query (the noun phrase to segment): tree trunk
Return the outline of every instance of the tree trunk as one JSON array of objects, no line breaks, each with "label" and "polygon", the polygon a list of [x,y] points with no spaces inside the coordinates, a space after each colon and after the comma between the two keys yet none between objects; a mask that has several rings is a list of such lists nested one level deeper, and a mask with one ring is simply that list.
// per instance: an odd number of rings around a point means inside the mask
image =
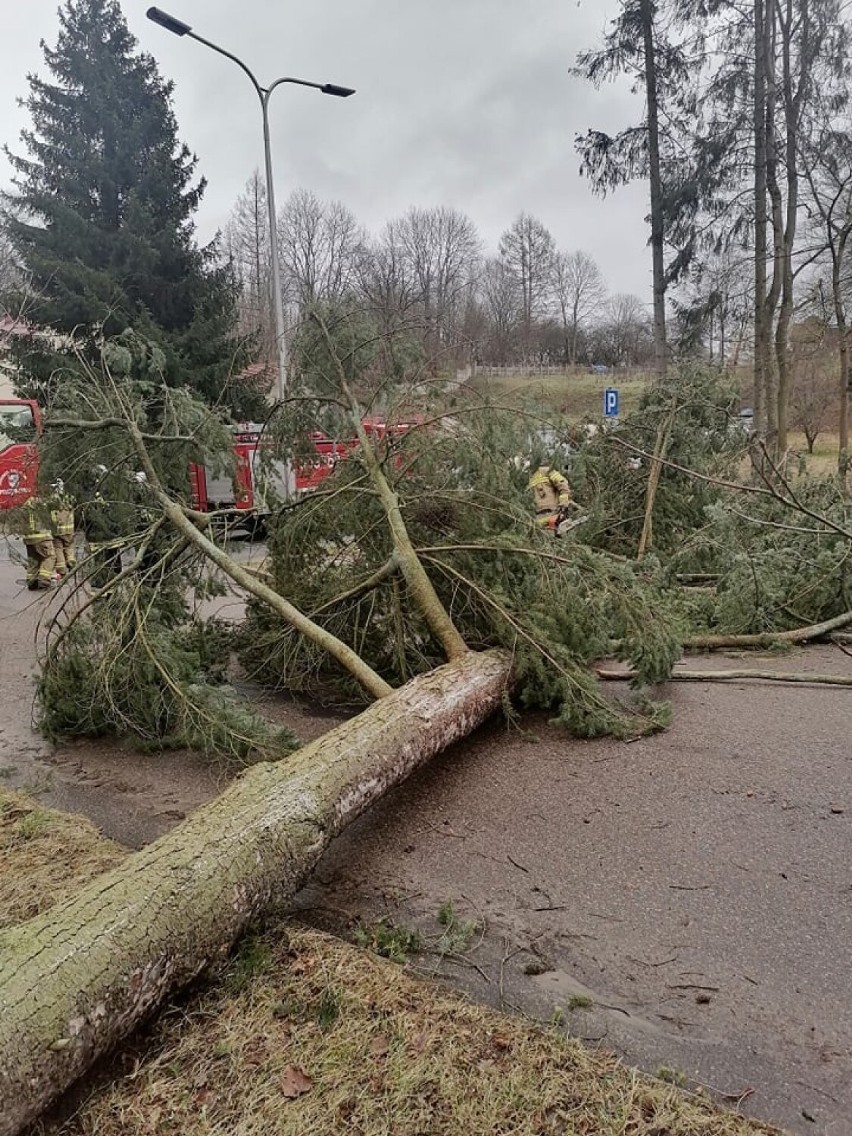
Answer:
[{"label": "tree trunk", "polygon": [[[755,680],[784,683],[800,683],[846,687],[852,686],[852,676],[844,675],[827,675],[808,672],[778,672],[749,669],[737,669],[724,671],[700,669],[691,671],[682,670],[673,672],[667,681],[707,682]],[[596,669],[597,678],[607,681],[630,681],[636,678],[636,671],[621,669]]]},{"label": "tree trunk", "polygon": [[365,809],[422,764],[470,732],[499,708],[510,676],[510,658],[500,651],[467,655],[414,680],[282,762],[254,766],[221,795],[166,836],[91,883],[76,897],[0,936],[0,1136],[14,1136],[170,996],[227,953],[239,934],[270,906],[287,900],[302,886],[331,840]]},{"label": "tree trunk", "polygon": [[755,0],[754,11],[754,127],[755,149],[754,186],[755,231],[754,361],[753,418],[755,431],[762,437],[767,433],[767,409],[765,401],[767,378],[765,371],[768,365],[769,319],[767,309],[767,249],[768,227],[767,186],[766,61],[766,20],[763,0]]},{"label": "tree trunk", "polygon": [[668,357],[666,335],[665,300],[666,287],[664,263],[664,232],[663,201],[660,160],[656,64],[653,33],[653,8],[651,0],[640,0],[643,34],[645,85],[646,89],[649,169],[654,323],[654,356],[656,372],[662,376],[666,373]]},{"label": "tree trunk", "polygon": [[785,642],[802,644],[822,638],[852,623],[852,612],[847,612],[820,623],[787,631],[739,634],[712,634],[692,636],[682,639],[683,649],[702,650],[740,648],[768,648],[779,642]]},{"label": "tree trunk", "polygon": [[787,0],[785,16],[781,26],[783,87],[782,92],[785,124],[786,219],[782,236],[782,294],[775,339],[775,346],[778,374],[777,402],[778,455],[784,455],[788,445],[788,413],[791,382],[791,366],[789,340],[789,331],[794,309],[794,280],[793,259],[796,237],[799,201],[799,165],[798,144],[802,95],[808,88],[807,73],[812,63],[807,3],[803,4],[801,25],[798,33],[801,38],[800,56],[802,72],[798,86],[794,84],[792,70],[793,0]]},{"label": "tree trunk", "polygon": [[779,179],[780,158],[778,148],[777,111],[778,95],[777,72],[777,34],[775,5],[767,0],[763,41],[765,57],[766,98],[765,103],[766,181],[769,198],[772,235],[772,275],[765,303],[764,341],[761,346],[765,354],[763,367],[766,438],[770,453],[778,456],[778,383],[773,346],[773,330],[782,289],[784,262],[784,220],[783,199]]},{"label": "tree trunk", "polygon": [[852,223],[846,221],[839,236],[837,248],[833,249],[832,272],[832,294],[837,327],[839,360],[840,366],[839,415],[838,476],[845,486],[849,464],[849,401],[851,384],[846,310],[841,272]]},{"label": "tree trunk", "polygon": [[647,550],[651,548],[653,540],[653,509],[662,471],[662,467],[677,411],[676,399],[665,419],[661,421],[657,432],[655,448],[647,485],[645,512],[643,526],[637,550],[637,560],[642,560]]}]

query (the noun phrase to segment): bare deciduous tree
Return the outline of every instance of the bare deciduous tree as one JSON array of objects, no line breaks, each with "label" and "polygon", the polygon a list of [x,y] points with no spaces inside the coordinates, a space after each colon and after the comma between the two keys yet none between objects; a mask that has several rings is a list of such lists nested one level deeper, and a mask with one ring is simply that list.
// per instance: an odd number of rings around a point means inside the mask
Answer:
[{"label": "bare deciduous tree", "polygon": [[837,329],[829,328],[826,317],[830,309],[822,288],[818,285],[818,303],[823,309],[822,315],[812,316],[793,328],[791,360],[790,425],[805,435],[808,452],[812,454],[817,437],[824,431],[837,407],[838,395],[836,375],[837,367],[837,354],[834,341],[837,337]]},{"label": "bare deciduous tree", "polygon": [[386,334],[394,333],[409,316],[416,299],[416,291],[402,246],[396,232],[397,222],[392,221],[386,225],[379,238],[366,244],[358,261],[358,290],[365,299],[378,322],[381,331]]},{"label": "bare deciduous tree", "polygon": [[577,364],[578,345],[581,330],[595,314],[600,315],[606,298],[606,286],[599,267],[590,255],[581,250],[568,253],[559,252],[554,259],[553,284],[555,298],[559,309],[566,348],[566,359],[572,366]]},{"label": "bare deciduous tree", "polygon": [[751,331],[753,312],[753,282],[750,259],[746,250],[723,249],[709,251],[691,267],[690,278],[679,299],[673,302],[678,325],[677,348],[683,355],[703,358],[722,367],[736,366],[746,340]]},{"label": "bare deciduous tree", "polygon": [[513,337],[517,324],[519,307],[517,282],[508,270],[504,261],[498,258],[486,261],[480,280],[479,287],[483,307],[490,331],[489,354],[491,361],[503,364],[509,361]]},{"label": "bare deciduous tree", "polygon": [[403,293],[417,301],[424,327],[424,342],[428,355],[437,361],[451,349],[464,316],[473,288],[481,253],[481,240],[474,224],[464,213],[448,206],[428,209],[413,208],[387,226],[383,235],[382,250],[385,266],[393,265]]},{"label": "bare deciduous tree", "polygon": [[831,105],[820,96],[814,99],[811,113],[822,122],[821,129],[810,134],[806,142],[803,155],[809,192],[805,207],[810,216],[812,230],[818,230],[824,244],[830,269],[830,302],[820,279],[817,288],[818,305],[824,319],[830,307],[836,330],[836,349],[839,363],[838,408],[838,475],[845,480],[849,466],[849,408],[851,377],[849,355],[848,298],[847,275],[849,243],[852,234],[852,149],[849,144],[849,129],[838,129]]},{"label": "bare deciduous tree", "polygon": [[322,202],[309,190],[300,189],[293,193],[280,211],[278,221],[278,238],[285,295],[300,306],[319,300],[340,300],[351,290],[358,280],[359,265],[366,238],[363,230],[350,210],[339,202]]},{"label": "bare deciduous tree", "polygon": [[266,188],[259,171],[255,170],[232,209],[224,234],[225,250],[233,266],[241,291],[239,307],[240,331],[246,334],[260,333],[263,354],[270,360],[275,358],[275,334],[271,312],[271,263]]},{"label": "bare deciduous tree", "polygon": [[20,268],[11,242],[4,228],[0,228],[0,297],[20,279]]},{"label": "bare deciduous tree", "polygon": [[553,237],[541,221],[527,213],[521,213],[510,228],[500,238],[499,253],[507,274],[514,280],[520,305],[519,318],[523,349],[528,356],[532,345],[534,323],[545,315],[552,292],[553,270],[556,252]]},{"label": "bare deciduous tree", "polygon": [[634,365],[647,359],[653,348],[652,330],[645,305],[635,295],[621,293],[611,297],[608,306],[608,318],[598,331],[603,340],[605,360],[615,365]]}]

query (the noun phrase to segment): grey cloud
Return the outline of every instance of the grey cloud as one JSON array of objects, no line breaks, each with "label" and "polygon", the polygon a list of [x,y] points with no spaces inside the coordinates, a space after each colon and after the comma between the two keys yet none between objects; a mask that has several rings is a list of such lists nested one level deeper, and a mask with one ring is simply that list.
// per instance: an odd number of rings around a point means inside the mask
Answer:
[{"label": "grey cloud", "polygon": [[[372,231],[411,205],[450,204],[469,213],[491,247],[521,209],[539,215],[563,248],[585,248],[599,263],[613,291],[633,291],[647,300],[649,291],[645,186],[628,187],[602,202],[579,176],[573,136],[593,125],[616,130],[641,114],[641,103],[623,83],[597,91],[569,75],[577,50],[595,45],[616,1],[570,0],[432,0],[428,5],[404,0],[324,0],[298,5],[272,0],[161,0],[160,5],[244,59],[264,84],[283,74],[355,86],[359,94],[345,102],[287,86],[273,95],[270,113],[277,196],[282,201],[294,188],[305,185],[321,197],[342,199]],[[175,82],[175,104],[181,135],[196,153],[209,186],[198,222],[199,237],[206,240],[224,223],[235,198],[262,157],[260,112],[249,82],[233,64],[191,40],[178,39],[144,19],[148,0],[124,0],[123,8],[142,48],[154,54],[164,75]],[[4,14],[4,36],[0,44],[0,100],[4,139],[14,148],[28,117],[14,106],[14,97],[26,94],[25,71],[45,72],[37,39],[55,40],[57,26],[55,0],[36,0]],[[0,160],[0,184],[8,183],[8,166]]]}]

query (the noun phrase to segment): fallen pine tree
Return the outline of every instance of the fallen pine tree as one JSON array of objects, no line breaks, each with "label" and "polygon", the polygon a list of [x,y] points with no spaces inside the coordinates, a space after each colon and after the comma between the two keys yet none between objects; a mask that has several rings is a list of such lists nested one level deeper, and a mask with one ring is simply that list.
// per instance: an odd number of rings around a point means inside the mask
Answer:
[{"label": "fallen pine tree", "polygon": [[[648,682],[664,678],[679,650],[673,629],[663,618],[647,630],[643,615],[656,590],[623,563],[578,547],[575,555],[556,556],[519,504],[526,477],[515,476],[514,500],[472,512],[468,489],[457,484],[443,497],[434,487],[435,468],[406,480],[418,493],[400,494],[402,456],[379,452],[362,428],[362,410],[323,317],[317,318],[318,346],[329,356],[336,404],[359,437],[359,471],[343,473],[328,495],[344,506],[329,538],[300,542],[308,566],[302,578],[332,590],[315,603],[293,577],[274,573],[274,588],[243,568],[173,486],[189,458],[204,460],[205,415],[180,392],[135,387],[131,378],[83,366],[79,389],[91,416],[78,419],[68,410],[81,400],[70,381],[49,417],[44,467],[105,468],[111,493],[125,496],[128,513],[149,521],[133,538],[133,559],[110,577],[83,575],[46,623],[40,691],[44,711],[61,704],[66,724],[79,707],[79,733],[115,728],[158,742],[163,722],[191,720],[193,738],[205,723],[214,740],[228,730],[209,689],[169,666],[188,634],[187,588],[205,595],[204,571],[224,574],[253,598],[293,653],[279,671],[295,689],[303,674],[333,676],[371,706],[318,741],[289,756],[257,765],[180,827],[48,913],[0,937],[0,1135],[15,1134],[172,994],[225,954],[248,924],[287,899],[304,882],[330,840],[391,787],[507,704],[512,685],[526,702],[556,711],[580,733],[628,733],[660,726],[660,709],[644,703],[634,708],[608,700],[585,662],[616,634],[624,644],[623,655]],[[464,546],[428,560],[417,553],[408,526],[431,538],[470,517],[483,517],[506,547],[482,547],[472,561]],[[347,622],[340,613],[363,601],[373,610]],[[450,468],[460,447],[457,433],[439,470]],[[434,457],[439,447],[426,438],[414,457]],[[514,468],[498,454],[494,463],[506,482]],[[297,511],[310,524],[319,496]],[[470,438],[468,462],[480,456]]]},{"label": "fallen pine tree", "polygon": [[[204,460],[206,417],[182,393],[134,385],[132,377],[83,370],[78,388],[68,384],[46,424],[67,467],[84,468],[101,456],[119,495],[135,468],[147,475],[135,513],[151,517],[129,565],[97,588],[84,579],[51,627],[43,657],[42,699],[88,684],[78,733],[90,731],[94,704],[110,713],[94,721],[160,740],[147,712],[188,704],[191,719],[224,728],[210,694],[169,669],[169,654],[187,635],[186,588],[203,596],[206,572],[223,573],[253,598],[242,658],[292,690],[337,687],[345,696],[376,699],[361,715],[279,764],[262,764],[180,828],[49,914],[4,935],[0,989],[0,1101],[5,1109],[0,1134],[15,1132],[166,998],[222,955],[251,920],[290,896],[343,825],[408,773],[506,704],[510,685],[523,705],[549,710],[576,734],[628,736],[666,724],[665,709],[643,701],[632,707],[607,698],[589,664],[617,644],[639,687],[665,681],[680,651],[680,637],[655,563],[630,564],[622,555],[568,541],[557,546],[530,523],[526,473],[510,459],[528,444],[525,423],[483,407],[454,407],[452,429],[412,429],[400,445],[374,445],[362,426],[366,385],[382,390],[386,377],[361,359],[357,373],[349,373],[355,350],[342,353],[324,312],[314,319],[308,353],[310,389],[293,395],[297,408],[310,405],[329,434],[343,421],[358,434],[358,451],[313,499],[282,510],[273,535],[269,577],[245,572],[175,486],[188,460]],[[97,625],[122,629],[102,659],[103,638],[85,633]],[[89,418],[71,414],[83,390]],[[139,675],[152,697],[140,696]]]},{"label": "fallen pine tree", "polygon": [[229,789],[166,836],[91,883],[81,893],[42,916],[0,934],[0,1135],[14,1136],[96,1061],[124,1038],[168,997],[228,953],[236,938],[267,908],[284,904],[304,882],[330,841],[351,821],[410,772],[470,732],[501,706],[510,672],[510,659],[501,652],[465,653],[460,659],[416,679],[282,762],[259,765],[244,773]]}]

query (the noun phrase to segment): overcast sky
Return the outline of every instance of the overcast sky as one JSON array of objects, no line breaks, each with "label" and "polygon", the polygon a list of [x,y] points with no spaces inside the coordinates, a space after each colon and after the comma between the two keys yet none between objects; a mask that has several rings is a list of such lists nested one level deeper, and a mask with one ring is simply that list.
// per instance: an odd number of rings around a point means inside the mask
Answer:
[{"label": "overcast sky", "polygon": [[[598,261],[611,291],[628,291],[650,301],[650,255],[646,245],[647,185],[637,183],[601,200],[579,175],[573,137],[591,127],[614,131],[639,119],[643,105],[624,82],[597,90],[568,73],[578,50],[597,45],[617,0],[218,0],[161,0],[159,6],[246,61],[263,85],[282,75],[355,87],[358,94],[345,101],[289,85],[274,91],[270,107],[275,186],[279,205],[295,187],[309,188],[320,198],[341,200],[372,232],[411,206],[449,205],[469,213],[491,250],[521,209],[538,216],[564,250],[584,249]],[[126,18],[141,47],[154,55],[164,76],[175,82],[175,108],[181,137],[196,154],[209,186],[197,220],[200,239],[209,239],[223,223],[252,171],[263,164],[260,108],[250,83],[235,65],[195,41],[174,36],[145,18],[149,0],[122,0]],[[14,100],[27,93],[26,72],[47,73],[38,41],[56,44],[58,0],[4,0],[0,44],[0,137],[20,153],[19,132],[30,120]],[[0,186],[9,184],[10,167],[0,154]]]}]

